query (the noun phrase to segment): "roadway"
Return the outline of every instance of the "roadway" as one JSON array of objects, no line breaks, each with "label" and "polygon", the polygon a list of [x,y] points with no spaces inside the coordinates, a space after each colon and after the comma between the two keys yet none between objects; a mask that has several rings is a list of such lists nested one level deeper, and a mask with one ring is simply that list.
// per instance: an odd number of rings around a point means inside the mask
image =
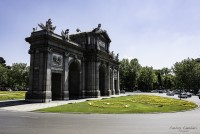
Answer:
[{"label": "roadway", "polygon": [[[164,113],[154,114],[156,113],[148,114],[71,114],[49,113],[24,112],[11,111],[5,110],[0,109],[0,134],[200,134],[200,109],[198,108],[191,111],[172,113]],[[187,100],[195,102],[200,106],[200,100],[195,96],[191,97],[193,98],[188,98]],[[158,94],[162,96],[165,96],[165,94]]]}]

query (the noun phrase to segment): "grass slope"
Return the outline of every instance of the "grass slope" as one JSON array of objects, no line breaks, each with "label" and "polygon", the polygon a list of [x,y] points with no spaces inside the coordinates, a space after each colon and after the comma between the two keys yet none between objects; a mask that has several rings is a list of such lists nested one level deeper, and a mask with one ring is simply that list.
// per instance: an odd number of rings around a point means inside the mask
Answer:
[{"label": "grass slope", "polygon": [[43,112],[49,112],[68,113],[99,113],[112,114],[133,113],[140,113],[165,112],[180,111],[193,109],[197,107],[197,105],[193,103],[188,101],[175,99],[163,97],[146,95],[132,95],[134,96],[129,96],[114,98],[100,100],[94,101],[88,101],[79,103],[71,104],[64,105],[55,107],[38,110],[38,111]]},{"label": "grass slope", "polygon": [[26,91],[0,91],[0,101],[7,100],[12,100],[25,99],[25,95]]}]

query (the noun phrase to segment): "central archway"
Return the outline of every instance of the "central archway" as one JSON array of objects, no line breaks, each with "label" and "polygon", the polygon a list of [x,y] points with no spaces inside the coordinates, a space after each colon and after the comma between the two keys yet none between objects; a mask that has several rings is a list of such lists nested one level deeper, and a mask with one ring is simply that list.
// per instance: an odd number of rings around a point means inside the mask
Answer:
[{"label": "central archway", "polygon": [[79,99],[80,97],[80,64],[78,62],[75,61],[71,63],[69,67],[69,89],[68,87],[69,91],[69,99]]},{"label": "central archway", "polygon": [[99,68],[99,88],[101,96],[105,96],[106,95],[105,88],[105,81],[106,71],[104,66],[102,64]]}]

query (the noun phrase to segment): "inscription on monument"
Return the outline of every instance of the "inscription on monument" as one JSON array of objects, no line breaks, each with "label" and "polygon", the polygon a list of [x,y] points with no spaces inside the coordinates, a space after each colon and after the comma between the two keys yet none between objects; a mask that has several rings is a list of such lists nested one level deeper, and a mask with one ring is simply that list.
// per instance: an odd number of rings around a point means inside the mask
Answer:
[{"label": "inscription on monument", "polygon": [[104,49],[105,49],[105,45],[106,46],[104,42],[100,40],[98,40],[98,45]]}]

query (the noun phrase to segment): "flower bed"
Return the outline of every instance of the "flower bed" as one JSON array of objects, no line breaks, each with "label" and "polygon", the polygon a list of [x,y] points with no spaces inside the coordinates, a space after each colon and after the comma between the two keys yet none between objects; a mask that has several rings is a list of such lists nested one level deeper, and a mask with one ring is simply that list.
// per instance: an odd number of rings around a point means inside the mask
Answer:
[{"label": "flower bed", "polygon": [[183,111],[193,109],[198,106],[196,104],[188,101],[175,99],[162,97],[157,96],[143,95],[134,95],[132,96],[128,96],[113,98],[105,99],[101,100],[89,101],[78,103],[64,105],[40,110],[38,111],[45,112],[55,112],[84,113],[102,113],[111,114],[115,113],[119,114],[124,113],[144,113],[161,112],[159,113],[168,112]]},{"label": "flower bed", "polygon": [[156,96],[144,95],[138,95],[130,97],[125,100],[111,101],[110,99],[106,100],[91,101],[87,104],[94,107],[105,108],[127,108],[131,106],[131,103],[139,103],[143,104],[154,105],[159,107],[175,105],[186,107],[196,108],[195,107],[197,106],[193,103],[188,101],[183,100],[181,101],[177,99],[168,98]]}]

